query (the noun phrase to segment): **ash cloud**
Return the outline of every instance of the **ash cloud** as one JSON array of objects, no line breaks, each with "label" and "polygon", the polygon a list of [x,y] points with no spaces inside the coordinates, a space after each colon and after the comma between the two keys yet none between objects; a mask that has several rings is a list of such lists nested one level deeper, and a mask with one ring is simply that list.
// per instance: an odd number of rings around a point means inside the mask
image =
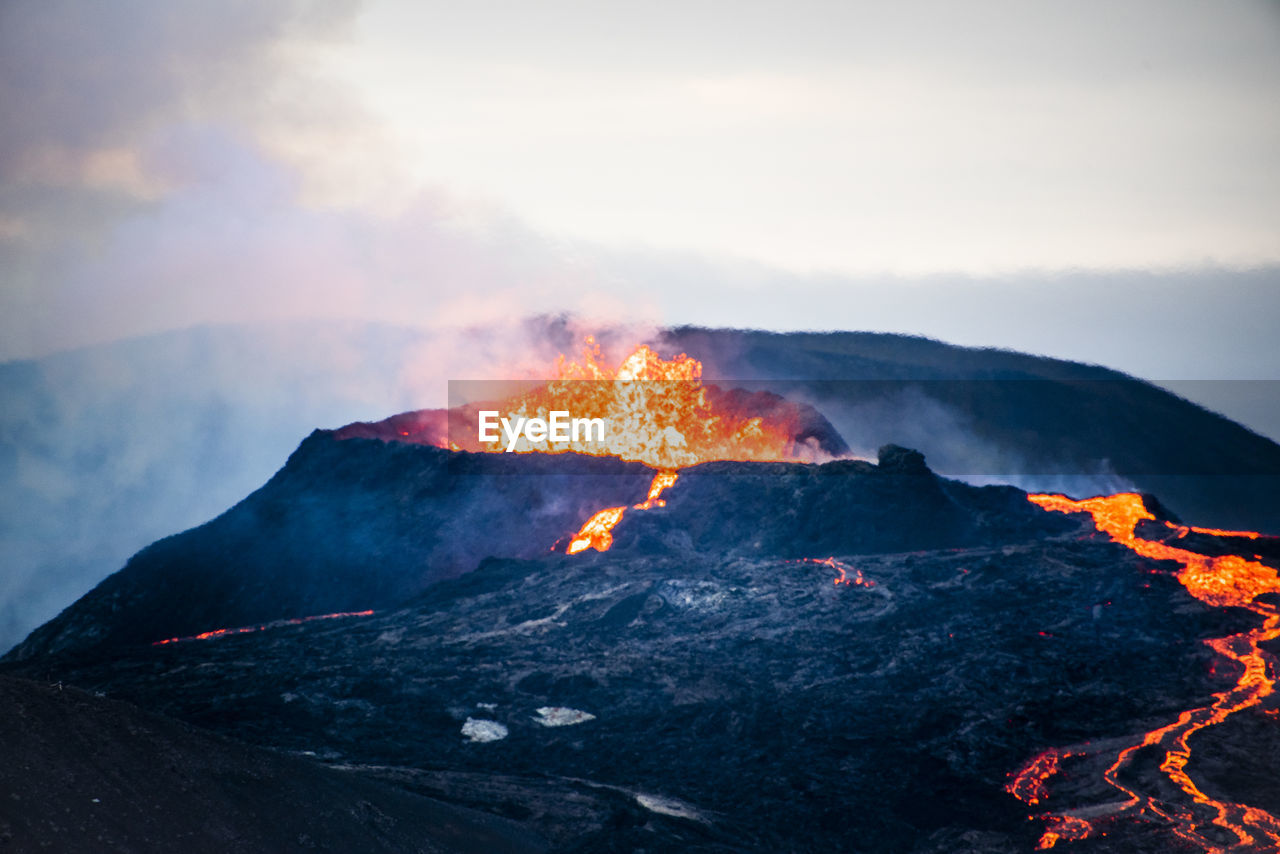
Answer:
[{"label": "ash cloud", "polygon": [[13,0],[0,9],[0,56],[5,72],[0,78],[0,102],[23,109],[12,111],[0,148],[0,166],[9,176],[41,148],[54,144],[84,154],[103,146],[131,143],[155,124],[210,110],[227,110],[248,100],[245,94],[272,82],[281,66],[272,49],[286,37],[334,38],[350,23],[356,3],[301,0],[265,3],[242,0],[215,3],[182,2],[158,4],[144,0],[121,0],[105,7],[62,0]]},{"label": "ash cloud", "polygon": [[[387,153],[357,107],[303,74],[290,50],[345,36],[359,7],[345,2],[122,3],[90,5],[54,1],[0,5],[0,105],[8,119],[0,141],[0,258],[6,310],[0,313],[0,358],[40,357],[0,364],[0,543],[0,646],[6,647],[102,579],[149,542],[210,519],[265,482],[309,431],[444,403],[448,378],[521,375],[548,362],[543,330],[520,320],[539,304],[569,305],[593,272],[521,225],[435,190],[402,192],[379,205],[316,202],[304,155],[290,158],[280,143],[282,129],[336,149],[353,146],[372,161]],[[605,301],[577,303],[595,318],[611,310]],[[581,334],[571,322],[560,321],[561,337]]]},{"label": "ash cloud", "polygon": [[203,326],[0,365],[0,567],[0,647],[7,649],[95,585],[147,544],[214,518],[268,481],[311,430],[380,419],[396,412],[445,406],[449,379],[543,376],[559,352],[573,352],[588,331],[595,331],[608,349],[645,336],[642,328],[605,327],[561,315],[454,329],[428,330],[359,321],[322,320]]},{"label": "ash cloud", "polygon": [[[342,39],[351,30],[359,6],[348,2],[136,3],[103,5],[15,2],[0,8],[0,107],[10,119],[0,140],[0,265],[5,281],[0,358],[20,358],[203,323],[251,322],[305,318],[353,318],[423,327],[456,327],[569,308],[591,316],[623,317],[635,313],[593,289],[602,276],[577,250],[553,243],[490,206],[436,189],[409,186],[397,174],[394,148],[354,99],[328,81],[307,76],[304,58],[309,47]],[[346,158],[360,165],[350,182],[359,197],[334,200],[325,194],[325,171]]]}]

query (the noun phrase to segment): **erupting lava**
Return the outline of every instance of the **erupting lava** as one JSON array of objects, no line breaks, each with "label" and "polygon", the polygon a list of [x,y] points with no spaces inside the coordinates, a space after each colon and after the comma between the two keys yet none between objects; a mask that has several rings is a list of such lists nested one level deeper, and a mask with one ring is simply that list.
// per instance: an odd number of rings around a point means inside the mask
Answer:
[{"label": "erupting lava", "polygon": [[[589,547],[601,551],[608,550],[612,544],[612,528],[622,519],[626,506],[607,508],[596,513],[588,520],[570,542],[566,550],[567,554],[576,554]],[[664,490],[676,482],[678,475],[675,471],[659,471],[655,476],[650,486],[646,501],[632,506],[638,510],[647,510],[653,507],[664,507],[666,503],[660,496]]]},{"label": "erupting lava", "polygon": [[[666,506],[661,493],[676,482],[679,468],[715,460],[802,462],[814,456],[811,448],[797,442],[786,424],[731,410],[701,381],[702,363],[683,353],[667,361],[642,344],[614,369],[604,362],[600,348],[589,335],[579,363],[558,357],[555,380],[501,403],[504,418],[548,419],[553,411],[571,412],[576,418],[603,419],[610,425],[603,438],[576,435],[557,450],[642,462],[657,470],[645,501],[632,505],[637,511]],[[626,506],[604,508],[592,515],[572,539],[566,550],[571,556],[590,548],[605,552],[613,543],[612,529],[622,520]],[[514,444],[514,452],[546,451],[522,438]],[[502,440],[480,444],[479,450],[490,452],[506,451]]]},{"label": "erupting lava", "polygon": [[[502,402],[503,416],[548,419],[553,411],[567,411],[575,417],[606,420],[610,426],[603,438],[576,435],[569,442],[557,445],[558,450],[643,462],[656,470],[669,471],[713,460],[765,461],[800,460],[803,455],[786,425],[733,411],[719,402],[712,389],[701,384],[702,363],[683,353],[667,361],[642,344],[615,369],[604,363],[599,346],[588,336],[580,362],[569,362],[563,354],[557,361],[556,378],[535,389]],[[513,448],[517,453],[544,450],[522,438]],[[504,440],[480,443],[483,451],[505,451]]]},{"label": "erupting lava", "polygon": [[589,547],[601,551],[608,550],[612,544],[612,529],[621,519],[626,507],[621,506],[604,509],[593,515],[583,526],[571,541],[566,550],[567,554],[576,554]]},{"label": "erupting lava", "polygon": [[289,625],[297,625],[313,621],[342,618],[371,616],[375,613],[372,609],[358,612],[341,612],[277,620],[268,623],[230,628],[215,629],[190,636],[173,637],[153,642],[152,646],[157,646],[189,641],[214,639],[226,636],[249,633]]},{"label": "erupting lava", "polygon": [[[1176,721],[1144,734],[1139,741],[1122,750],[1104,773],[1104,780],[1127,799],[1111,807],[1089,809],[1090,819],[1130,812],[1168,822],[1174,835],[1209,852],[1222,852],[1230,849],[1273,850],[1280,848],[1280,820],[1263,810],[1242,804],[1218,801],[1205,794],[1184,770],[1190,758],[1189,738],[1198,731],[1220,723],[1234,713],[1255,706],[1276,690],[1261,643],[1280,636],[1280,614],[1274,605],[1257,601],[1262,594],[1280,592],[1280,578],[1271,567],[1233,555],[1213,557],[1139,537],[1135,530],[1142,520],[1155,520],[1138,494],[1125,493],[1076,501],[1061,495],[1028,495],[1029,500],[1048,510],[1066,513],[1089,512],[1097,529],[1141,556],[1157,560],[1171,560],[1181,564],[1177,577],[1191,595],[1211,606],[1246,608],[1263,618],[1255,630],[1208,641],[1212,649],[1242,666],[1235,686],[1215,694],[1211,705],[1182,712]],[[1185,798],[1174,804],[1160,795],[1143,793],[1119,781],[1119,772],[1131,762],[1137,752],[1150,747],[1164,752],[1160,768]],[[1015,776],[1005,789],[1026,804],[1037,805],[1048,798],[1047,780],[1058,771],[1060,759],[1074,754],[1052,749],[1036,757]],[[1037,847],[1048,849],[1061,840],[1083,839],[1095,830],[1094,823],[1081,816],[1064,812],[1041,815],[1049,823]],[[1180,540],[1190,532],[1257,539],[1258,533],[1193,528],[1166,523]],[[1207,836],[1202,829],[1211,825],[1236,842],[1226,845]]]}]

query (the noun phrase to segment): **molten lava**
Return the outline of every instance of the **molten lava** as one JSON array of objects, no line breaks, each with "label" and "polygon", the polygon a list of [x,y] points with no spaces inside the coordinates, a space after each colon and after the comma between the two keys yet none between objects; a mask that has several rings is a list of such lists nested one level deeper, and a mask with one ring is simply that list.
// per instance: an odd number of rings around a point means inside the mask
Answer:
[{"label": "molten lava", "polygon": [[[1245,805],[1215,800],[1203,792],[1184,770],[1190,759],[1189,739],[1194,733],[1217,724],[1241,710],[1258,705],[1276,689],[1260,644],[1280,636],[1280,614],[1274,606],[1257,600],[1262,594],[1280,592],[1280,578],[1274,568],[1233,555],[1212,557],[1135,535],[1139,522],[1155,519],[1138,494],[1126,493],[1076,501],[1061,495],[1028,495],[1029,500],[1047,510],[1068,513],[1089,512],[1097,530],[1140,555],[1151,559],[1176,561],[1181,567],[1176,576],[1191,595],[1211,606],[1246,608],[1263,618],[1260,626],[1252,631],[1207,641],[1212,650],[1242,666],[1240,675],[1232,688],[1215,694],[1211,705],[1182,712],[1176,721],[1142,735],[1137,742],[1120,751],[1103,775],[1106,782],[1126,797],[1124,801],[1105,811],[1108,816],[1126,812],[1169,823],[1174,835],[1210,853],[1231,849],[1280,850],[1280,820],[1263,810]],[[1119,773],[1146,747],[1164,752],[1160,768],[1183,796],[1177,804],[1157,795],[1142,793],[1119,781]],[[1023,802],[1036,806],[1048,797],[1047,780],[1057,772],[1060,759],[1071,754],[1051,749],[1037,757],[1012,778],[1005,789]],[[1060,840],[1085,839],[1096,827],[1080,815],[1051,813],[1042,816],[1048,823],[1038,848],[1051,848]],[[1258,533],[1192,528],[1165,523],[1182,539],[1189,532],[1258,539]],[[1200,829],[1212,824],[1237,840],[1225,847]],[[1090,810],[1092,818],[1101,815],[1098,809]]]},{"label": "molten lava", "polygon": [[811,563],[826,566],[840,573],[832,579],[835,586],[843,585],[848,586],[854,585],[870,588],[875,586],[875,582],[864,577],[861,571],[838,561],[833,556],[825,559],[807,558],[788,562]]},{"label": "molten lava", "polygon": [[576,554],[589,547],[599,551],[608,550],[613,543],[612,529],[621,519],[626,508],[621,506],[603,509],[594,514],[583,526],[570,542],[566,550],[566,554]]},{"label": "molten lava", "polygon": [[[528,392],[510,398],[501,404],[503,416],[514,422],[517,418],[549,420],[553,411],[569,412],[575,418],[604,420],[609,425],[603,437],[583,433],[555,446],[556,452],[573,452],[642,462],[658,470],[670,471],[713,460],[766,461],[800,461],[806,449],[797,445],[788,425],[732,411],[718,404],[701,381],[702,363],[683,353],[668,361],[643,344],[615,368],[604,363],[599,346],[588,336],[580,361],[571,362],[562,354],[557,361],[556,378]],[[548,451],[546,444],[534,444],[522,437],[514,443],[514,452]],[[479,450],[494,452],[507,450],[506,439],[479,442]]]},{"label": "molten lava", "polygon": [[1261,537],[1261,533],[1248,531],[1237,531],[1181,525],[1166,521],[1165,525],[1177,532],[1178,538],[1184,538],[1190,533],[1202,534],[1220,537],[1237,537],[1255,540]]},{"label": "molten lava", "polygon": [[639,504],[634,505],[633,509],[646,510],[655,506],[664,508],[667,502],[659,497],[665,489],[671,486],[676,482],[678,475],[675,471],[660,471],[655,476],[651,484],[646,500]]},{"label": "molten lava", "polygon": [[[501,404],[502,416],[514,423],[517,418],[549,420],[553,411],[568,412],[575,418],[604,420],[609,426],[604,436],[582,434],[556,445],[555,452],[572,452],[641,462],[657,470],[645,500],[632,506],[636,511],[666,506],[661,493],[676,483],[679,468],[715,460],[801,462],[814,457],[812,449],[795,441],[792,425],[727,409],[701,382],[702,363],[683,353],[667,361],[642,344],[615,368],[605,363],[599,346],[588,336],[580,361],[569,361],[563,354],[557,359],[556,378],[528,392],[514,396]],[[613,543],[612,529],[622,520],[626,506],[604,508],[591,515],[565,549],[571,556],[589,548],[606,551]],[[547,444],[533,444],[522,436],[510,447],[515,453],[548,452]],[[507,438],[494,441],[477,443],[476,451],[506,452]]]},{"label": "molten lava", "polygon": [[1006,786],[1006,790],[1025,803],[1036,805],[1048,798],[1047,780],[1058,772],[1061,760],[1074,754],[1052,748],[1036,756],[1014,776],[1013,780]]},{"label": "molten lava", "polygon": [[1071,816],[1056,816],[1048,819],[1048,827],[1037,844],[1037,850],[1046,850],[1054,847],[1059,840],[1080,840],[1088,837],[1092,831],[1092,826],[1083,819]]},{"label": "molten lava", "polygon": [[[612,529],[622,519],[626,506],[607,508],[597,512],[586,522],[570,542],[566,550],[566,554],[576,554],[589,547],[599,551],[608,550],[613,543]],[[646,510],[656,507],[665,507],[666,501],[660,498],[663,491],[676,482],[678,475],[675,471],[661,471],[656,473],[644,502],[633,505],[633,509]]]},{"label": "molten lava", "polygon": [[173,637],[153,642],[152,646],[157,646],[189,641],[214,639],[232,635],[244,634],[289,625],[297,625],[313,621],[342,618],[371,616],[375,613],[372,609],[358,612],[341,612],[293,618],[282,619],[263,624],[211,630],[190,636]]}]

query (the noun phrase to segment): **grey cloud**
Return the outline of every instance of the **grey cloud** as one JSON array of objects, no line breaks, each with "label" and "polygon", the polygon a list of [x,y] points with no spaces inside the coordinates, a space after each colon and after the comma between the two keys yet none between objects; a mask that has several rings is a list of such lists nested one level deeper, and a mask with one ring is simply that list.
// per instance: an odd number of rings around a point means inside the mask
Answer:
[{"label": "grey cloud", "polygon": [[200,111],[223,109],[257,98],[279,70],[270,49],[286,35],[321,35],[339,30],[350,17],[354,4],[331,2],[229,0],[220,3],[125,0],[104,4],[57,0],[11,0],[0,7],[0,107],[6,116],[6,132],[0,136],[0,174],[11,180],[23,157],[44,146],[59,145],[82,151],[96,146],[129,144],[161,122],[185,119]]}]

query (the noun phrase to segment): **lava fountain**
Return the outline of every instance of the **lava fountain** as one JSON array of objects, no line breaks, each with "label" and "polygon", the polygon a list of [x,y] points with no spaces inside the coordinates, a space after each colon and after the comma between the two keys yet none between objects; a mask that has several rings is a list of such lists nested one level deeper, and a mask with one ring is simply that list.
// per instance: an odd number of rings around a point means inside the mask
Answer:
[{"label": "lava fountain", "polygon": [[[616,367],[606,362],[593,337],[588,337],[579,360],[571,361],[562,354],[557,361],[554,379],[530,391],[510,397],[500,405],[505,418],[548,419],[556,410],[586,419],[602,419],[611,425],[603,437],[575,436],[556,447],[559,452],[573,452],[640,462],[656,470],[647,498],[630,509],[643,510],[665,506],[662,493],[677,482],[679,469],[715,460],[807,462],[818,457],[817,449],[795,439],[795,430],[783,419],[752,414],[730,404],[727,396],[702,382],[702,362],[682,353],[667,361],[646,345],[640,345]],[[566,553],[574,555],[589,548],[605,552],[613,543],[612,531],[628,509],[626,505],[604,508],[593,514],[570,540]],[[546,452],[547,448],[522,437],[509,447],[516,453]],[[502,439],[478,442],[477,451],[507,452],[508,444]]]}]

